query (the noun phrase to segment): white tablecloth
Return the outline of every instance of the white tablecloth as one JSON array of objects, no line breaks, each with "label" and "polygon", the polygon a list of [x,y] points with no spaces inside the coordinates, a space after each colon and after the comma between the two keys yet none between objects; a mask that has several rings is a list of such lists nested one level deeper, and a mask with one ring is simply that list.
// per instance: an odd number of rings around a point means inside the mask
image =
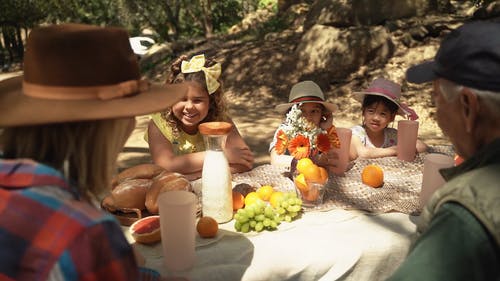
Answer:
[{"label": "white tablecloth", "polygon": [[[191,270],[183,272],[169,273],[163,264],[163,256],[160,243],[151,246],[136,244],[134,245],[146,259],[146,266],[157,270],[164,276],[183,276],[191,280],[308,280],[384,280],[397,268],[407,254],[415,228],[414,222],[416,218],[403,213],[368,214],[358,211],[348,211],[336,209],[324,212],[307,212],[299,219],[290,223],[283,222],[277,231],[244,234],[234,231],[232,222],[220,225],[219,235],[212,239],[204,239],[197,237],[196,262]],[[128,227],[123,227],[124,231],[132,244],[133,241],[128,232]]]}]

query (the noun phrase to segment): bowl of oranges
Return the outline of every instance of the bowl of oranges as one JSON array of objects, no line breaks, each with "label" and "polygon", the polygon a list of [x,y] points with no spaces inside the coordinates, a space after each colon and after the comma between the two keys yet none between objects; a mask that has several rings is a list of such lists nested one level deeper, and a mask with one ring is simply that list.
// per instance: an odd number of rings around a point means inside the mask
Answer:
[{"label": "bowl of oranges", "polygon": [[315,207],[322,204],[324,196],[325,190],[326,185],[328,181],[328,173],[326,169],[322,167],[317,165],[309,158],[303,158],[297,161],[296,170],[294,174],[294,183],[297,190],[303,202],[303,207]]}]

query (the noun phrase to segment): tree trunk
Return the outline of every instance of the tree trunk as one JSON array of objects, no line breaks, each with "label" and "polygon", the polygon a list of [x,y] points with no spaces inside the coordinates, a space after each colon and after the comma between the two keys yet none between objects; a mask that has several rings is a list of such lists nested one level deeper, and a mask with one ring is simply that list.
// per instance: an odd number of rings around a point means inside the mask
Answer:
[{"label": "tree trunk", "polygon": [[203,24],[205,31],[205,37],[210,39],[213,35],[213,27],[211,13],[211,1],[209,0],[201,0],[202,11],[203,15]]}]

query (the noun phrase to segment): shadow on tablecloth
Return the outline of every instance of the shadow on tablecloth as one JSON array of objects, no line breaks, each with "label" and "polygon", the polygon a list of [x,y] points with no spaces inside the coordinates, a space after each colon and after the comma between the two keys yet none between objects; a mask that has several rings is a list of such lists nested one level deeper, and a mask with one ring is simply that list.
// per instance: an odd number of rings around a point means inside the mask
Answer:
[{"label": "shadow on tablecloth", "polygon": [[[358,209],[376,213],[382,213],[394,211],[414,215],[418,215],[421,210],[419,204],[419,195],[421,190],[423,166],[423,162],[427,154],[432,153],[440,153],[454,157],[454,152],[451,146],[430,146],[428,152],[418,154],[413,162],[402,161],[394,157],[388,157],[373,159],[358,159],[354,161],[353,166],[344,176],[331,176],[325,196],[324,203],[319,209],[330,209],[334,208],[351,209]],[[379,188],[372,188],[366,185],[361,182],[361,173],[364,167],[370,164],[375,164],[381,167],[384,172],[384,185]]]}]

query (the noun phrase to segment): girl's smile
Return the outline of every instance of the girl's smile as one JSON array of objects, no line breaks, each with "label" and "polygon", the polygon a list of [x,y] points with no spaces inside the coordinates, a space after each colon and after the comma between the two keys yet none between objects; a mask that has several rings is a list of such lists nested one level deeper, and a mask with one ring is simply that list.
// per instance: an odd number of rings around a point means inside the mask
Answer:
[{"label": "girl's smile", "polygon": [[172,111],[175,117],[179,120],[184,131],[187,133],[193,134],[197,132],[197,128],[199,123],[208,115],[209,105],[209,96],[207,91],[196,82],[188,82],[188,90],[186,95],[183,99],[172,106]]}]

